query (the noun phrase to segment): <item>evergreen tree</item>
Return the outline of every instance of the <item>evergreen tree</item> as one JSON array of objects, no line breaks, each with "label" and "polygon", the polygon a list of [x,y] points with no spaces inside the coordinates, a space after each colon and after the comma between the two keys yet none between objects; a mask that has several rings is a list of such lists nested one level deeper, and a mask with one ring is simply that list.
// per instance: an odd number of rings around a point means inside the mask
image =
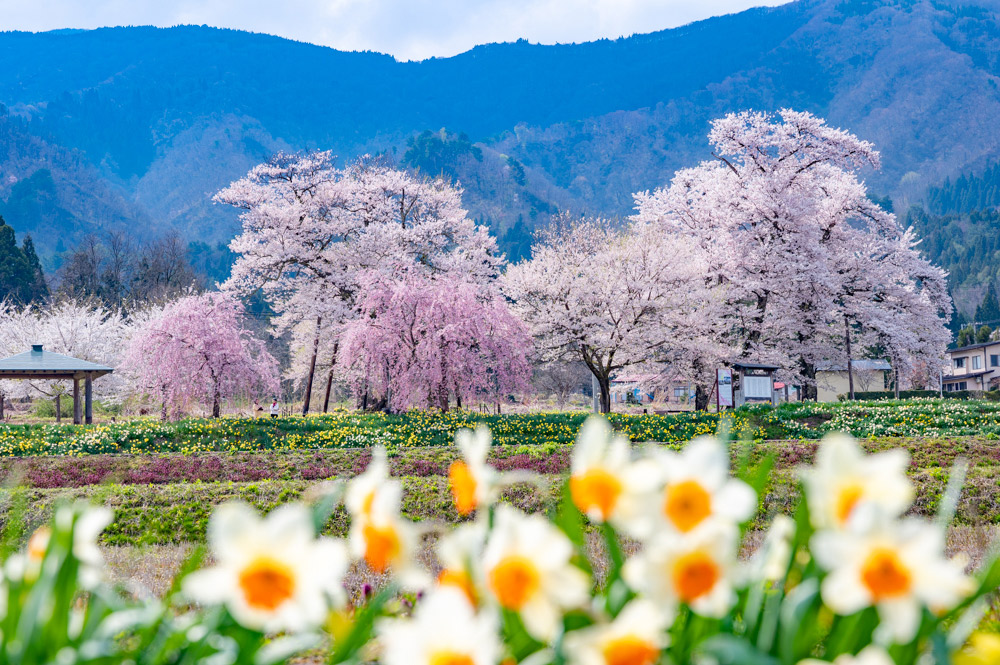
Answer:
[{"label": "evergreen tree", "polygon": [[993,331],[988,325],[982,325],[978,330],[975,337],[975,341],[978,345],[989,341],[991,335]]},{"label": "evergreen tree", "polygon": [[0,217],[0,300],[8,299],[23,303],[27,302],[24,296],[30,277],[31,272],[27,261],[22,251],[17,245],[14,229],[5,223],[2,217]]},{"label": "evergreen tree", "polygon": [[48,299],[49,295],[49,291],[40,262],[34,247],[33,241],[29,233],[24,238],[22,245],[22,252],[27,263],[29,273],[29,280],[24,300],[27,302],[40,302]]},{"label": "evergreen tree", "polygon": [[975,321],[979,323],[997,323],[1000,319],[1000,303],[992,286],[987,287],[987,293],[984,299],[977,308],[975,314]]}]

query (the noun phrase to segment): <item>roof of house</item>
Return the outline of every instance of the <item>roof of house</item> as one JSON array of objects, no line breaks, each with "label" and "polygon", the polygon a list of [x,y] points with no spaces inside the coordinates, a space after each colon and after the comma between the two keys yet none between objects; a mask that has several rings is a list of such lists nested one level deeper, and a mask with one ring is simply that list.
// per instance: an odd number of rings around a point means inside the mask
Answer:
[{"label": "roof of house", "polygon": [[982,371],[956,375],[946,375],[942,376],[942,382],[952,382],[964,380],[966,379],[979,377],[990,373],[990,369]]},{"label": "roof of house", "polygon": [[951,354],[984,348],[990,346],[1000,345],[1000,341],[988,341],[990,342],[981,343],[970,345],[953,349],[948,349],[947,353]]},{"label": "roof of house", "polygon": [[776,370],[781,368],[777,365],[742,362],[734,362],[732,364],[734,368],[741,369],[753,369]]},{"label": "roof of house", "polygon": [[[852,369],[864,371],[878,371],[882,370],[887,371],[891,370],[892,368],[889,362],[883,359],[860,359],[852,361]],[[816,371],[837,372],[847,371],[847,366],[845,362],[844,364],[836,364],[817,366]]]},{"label": "roof of house", "polygon": [[42,345],[33,345],[32,350],[28,351],[0,360],[0,374],[14,374],[28,376],[59,374],[91,373],[99,375],[113,372],[113,368],[61,354],[43,350]]}]

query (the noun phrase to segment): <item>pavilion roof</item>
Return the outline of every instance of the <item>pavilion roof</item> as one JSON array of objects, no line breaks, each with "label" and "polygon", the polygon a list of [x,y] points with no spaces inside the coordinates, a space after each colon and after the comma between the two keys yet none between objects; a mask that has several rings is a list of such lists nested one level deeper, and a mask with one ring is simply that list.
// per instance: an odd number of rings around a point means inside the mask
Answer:
[{"label": "pavilion roof", "polygon": [[26,377],[57,374],[72,375],[79,373],[90,373],[96,375],[101,375],[113,372],[113,368],[103,365],[61,354],[43,350],[42,345],[34,345],[31,350],[0,360],[0,374],[8,378],[19,375]]}]

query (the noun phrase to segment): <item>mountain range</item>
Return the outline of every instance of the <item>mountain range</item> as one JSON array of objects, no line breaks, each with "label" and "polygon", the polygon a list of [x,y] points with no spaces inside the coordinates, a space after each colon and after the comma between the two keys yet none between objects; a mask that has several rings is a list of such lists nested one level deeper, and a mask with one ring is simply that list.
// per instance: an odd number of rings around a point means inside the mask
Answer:
[{"label": "mountain range", "polygon": [[1000,7],[996,1],[900,0],[800,0],[776,7],[754,9],[663,31],[580,44],[539,45],[522,42],[484,45],[453,57],[405,63],[371,52],[345,52],[261,34],[194,26],[169,28],[131,27],[0,35],[0,214],[20,233],[31,232],[43,264],[50,270],[83,234],[123,228],[149,238],[173,230],[191,242],[224,243],[239,229],[235,213],[211,202],[212,194],[276,151],[330,149],[344,161],[365,153],[381,153],[423,173],[449,175],[462,185],[471,214],[494,230],[511,259],[524,256],[531,230],[559,210],[614,216],[630,214],[633,193],[667,183],[675,170],[711,157],[706,140],[710,120],[733,110],[793,108],[811,111],[875,144],[882,153],[883,169],[863,174],[873,194],[891,197],[899,211],[924,198],[929,187],[983,170],[1000,155]]}]

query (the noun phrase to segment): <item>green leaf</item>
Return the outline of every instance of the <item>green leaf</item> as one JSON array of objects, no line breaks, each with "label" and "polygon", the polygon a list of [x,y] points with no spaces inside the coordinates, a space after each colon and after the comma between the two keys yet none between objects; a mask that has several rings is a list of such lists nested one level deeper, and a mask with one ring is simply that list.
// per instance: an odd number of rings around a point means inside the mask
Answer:
[{"label": "green leaf", "polygon": [[746,639],[727,634],[718,634],[707,639],[698,646],[696,653],[712,658],[719,665],[778,665],[779,661],[775,658],[756,649]]},{"label": "green leaf", "polygon": [[585,544],[585,526],[584,517],[577,508],[572,499],[568,481],[562,486],[560,501],[553,522],[577,548],[583,548]]},{"label": "green leaf", "polygon": [[819,583],[815,578],[804,579],[801,584],[789,592],[781,606],[779,648],[782,661],[786,663],[796,663],[801,659],[809,655],[817,628],[816,615],[820,606]]},{"label": "green leaf", "polygon": [[390,585],[379,592],[363,607],[356,612],[351,630],[345,638],[334,643],[333,648],[327,662],[333,665],[347,661],[353,657],[371,639],[375,620],[381,613],[384,606],[396,593],[396,589]]},{"label": "green leaf", "polygon": [[502,618],[504,643],[508,648],[515,660],[519,662],[531,654],[540,650],[544,645],[533,638],[526,630],[518,614],[507,609],[502,609]]}]

